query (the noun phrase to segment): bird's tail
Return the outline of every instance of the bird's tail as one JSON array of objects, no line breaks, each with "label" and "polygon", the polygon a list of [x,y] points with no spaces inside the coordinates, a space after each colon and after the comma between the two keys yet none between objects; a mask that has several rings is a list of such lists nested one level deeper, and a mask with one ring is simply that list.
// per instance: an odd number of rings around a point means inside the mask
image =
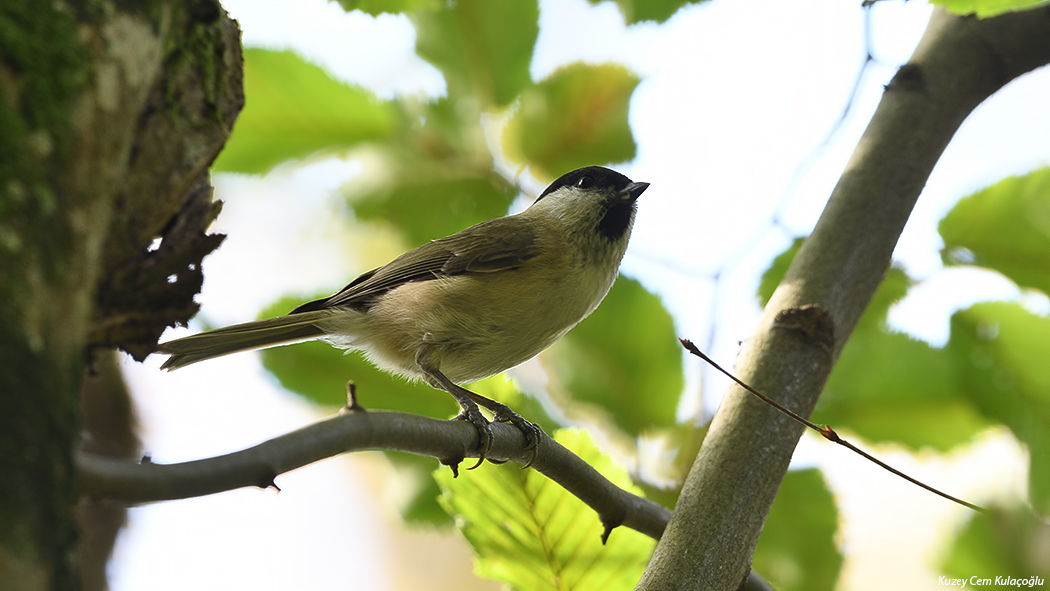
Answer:
[{"label": "bird's tail", "polygon": [[235,325],[159,344],[156,352],[171,355],[162,365],[161,369],[174,370],[193,363],[237,352],[312,339],[324,335],[325,331],[315,324],[330,315],[327,311],[317,311],[283,316],[275,318]]}]

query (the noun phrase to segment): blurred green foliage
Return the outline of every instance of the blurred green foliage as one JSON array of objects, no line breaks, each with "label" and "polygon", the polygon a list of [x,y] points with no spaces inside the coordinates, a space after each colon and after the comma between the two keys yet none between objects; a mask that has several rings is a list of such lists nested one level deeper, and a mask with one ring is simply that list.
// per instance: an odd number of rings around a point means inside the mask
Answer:
[{"label": "blurred green foliage", "polygon": [[350,148],[363,142],[389,137],[396,129],[398,113],[391,103],[377,100],[369,91],[334,80],[321,68],[306,61],[292,52],[257,49],[247,49],[244,54],[244,77],[246,105],[236,122],[234,132],[213,166],[214,172],[262,173],[287,160],[304,158],[319,151]]},{"label": "blurred green foliage", "polygon": [[844,559],[833,540],[838,526],[838,514],[832,495],[818,469],[808,469],[788,472],[781,484],[776,498],[765,523],[751,566],[779,591],[817,591],[834,589]]},{"label": "blurred green foliage", "polygon": [[640,80],[620,65],[592,66],[578,63],[560,69],[544,80],[522,93],[520,102],[507,123],[503,137],[503,147],[508,156],[516,160],[529,162],[532,169],[550,177],[596,162],[616,162],[632,159],[636,146],[627,119],[630,96]]},{"label": "blurred green foliage", "polygon": [[1050,293],[1050,195],[1050,166],[1023,176],[1010,177],[961,200],[940,223],[938,229],[943,240],[942,259],[947,266],[969,264],[994,269],[1014,281],[1018,286]]}]

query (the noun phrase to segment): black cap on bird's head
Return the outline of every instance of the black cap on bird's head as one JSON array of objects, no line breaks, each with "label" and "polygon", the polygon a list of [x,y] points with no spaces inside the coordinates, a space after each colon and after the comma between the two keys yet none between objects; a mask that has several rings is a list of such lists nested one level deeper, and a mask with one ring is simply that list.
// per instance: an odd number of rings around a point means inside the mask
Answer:
[{"label": "black cap on bird's head", "polygon": [[648,187],[648,183],[634,183],[626,176],[613,170],[599,166],[589,166],[569,172],[563,175],[550,184],[537,199],[538,201],[554,191],[564,187],[576,187],[582,189],[607,189],[611,193],[615,193],[635,199]]},{"label": "black cap on bird's head", "polygon": [[534,205],[549,195],[561,189],[576,189],[601,196],[603,209],[597,228],[600,234],[611,240],[617,240],[627,232],[633,222],[634,215],[636,210],[635,201],[649,185],[648,183],[634,182],[623,174],[601,166],[588,166],[564,174],[549,185],[537,199]]}]

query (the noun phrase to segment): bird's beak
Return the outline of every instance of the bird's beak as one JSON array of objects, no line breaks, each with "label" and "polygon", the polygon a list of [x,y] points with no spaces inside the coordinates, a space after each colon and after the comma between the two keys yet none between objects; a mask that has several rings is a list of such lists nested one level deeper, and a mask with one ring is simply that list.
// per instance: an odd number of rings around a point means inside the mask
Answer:
[{"label": "bird's beak", "polygon": [[622,200],[636,200],[648,187],[650,183],[642,182],[632,182],[623,189],[618,195]]}]

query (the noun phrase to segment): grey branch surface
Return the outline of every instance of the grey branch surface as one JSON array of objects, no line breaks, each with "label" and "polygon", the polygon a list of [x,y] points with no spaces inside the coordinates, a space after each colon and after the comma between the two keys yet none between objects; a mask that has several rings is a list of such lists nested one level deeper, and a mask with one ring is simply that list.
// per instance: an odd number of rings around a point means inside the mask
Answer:
[{"label": "grey branch surface", "polygon": [[[82,453],[77,458],[83,493],[91,497],[132,502],[146,502],[194,497],[250,486],[266,487],[274,484],[274,478],[280,474],[344,452],[364,450],[398,450],[430,456],[452,465],[468,457],[476,457],[477,430],[466,421],[449,421],[396,412],[376,411],[344,411],[338,415],[240,451],[211,458],[175,464],[139,463]],[[560,485],[595,510],[607,528],[626,526],[658,540],[671,514],[666,508],[619,488],[570,451],[544,435],[532,467]],[[521,431],[508,424],[492,424],[495,440],[488,458],[525,463],[531,454],[522,450],[526,441]],[[469,472],[458,477],[470,477]]]},{"label": "grey branch surface", "polygon": [[[936,162],[964,119],[974,108],[1015,77],[1050,62],[1050,7],[983,20],[953,16],[937,10],[911,60],[897,72],[836,186],[811,236],[807,239],[767,307],[755,333],[743,345],[736,367],[737,376],[805,417],[810,414],[837,357],[888,268],[895,244]],[[734,385],[723,400],[685,484],[677,506],[638,588],[648,590],[735,590],[746,575],[764,521],[803,428]]]}]

